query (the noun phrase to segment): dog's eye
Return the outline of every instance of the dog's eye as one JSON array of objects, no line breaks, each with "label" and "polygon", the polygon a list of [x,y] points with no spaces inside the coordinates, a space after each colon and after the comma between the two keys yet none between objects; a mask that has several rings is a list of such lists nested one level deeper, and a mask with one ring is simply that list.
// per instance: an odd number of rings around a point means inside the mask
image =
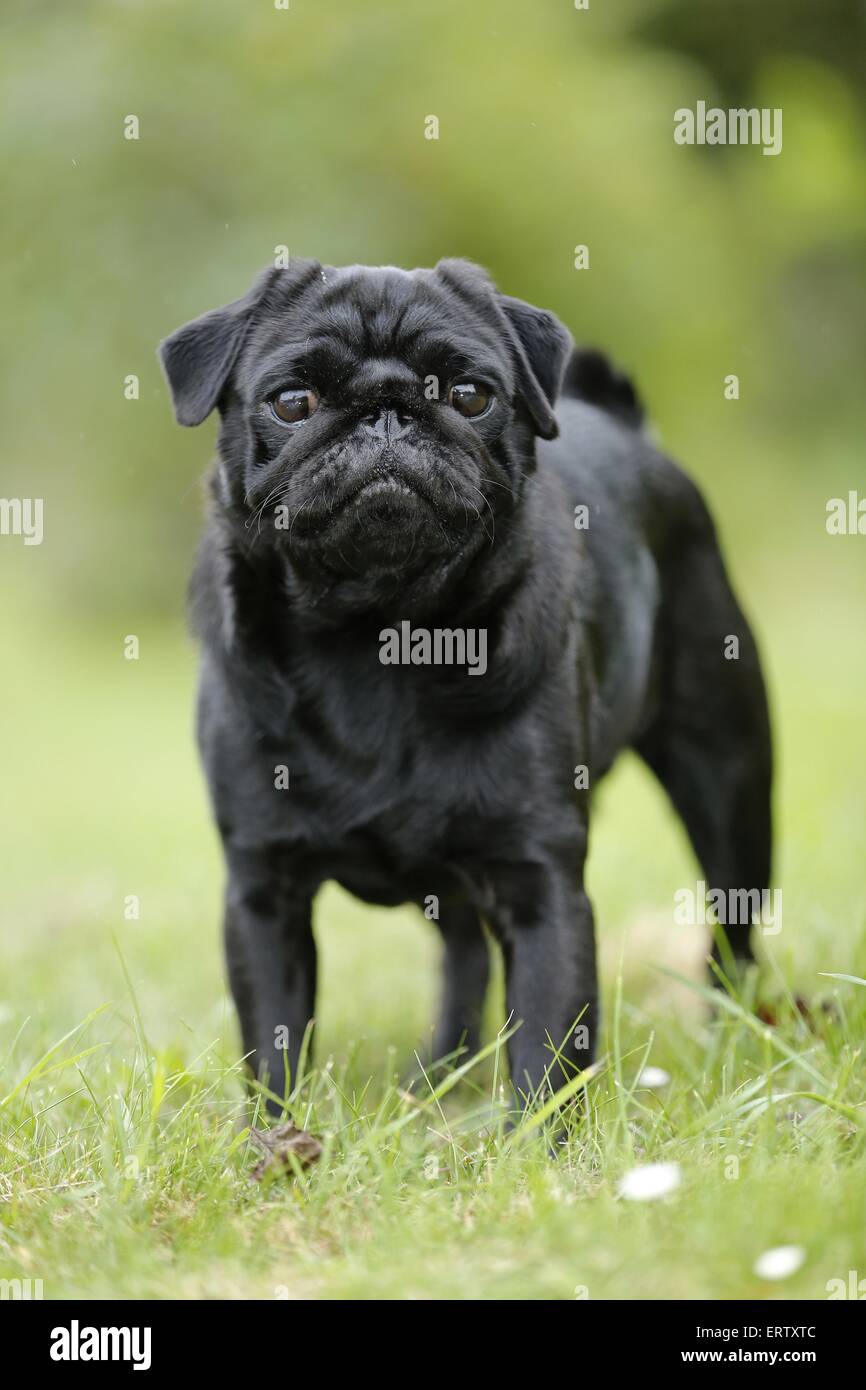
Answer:
[{"label": "dog's eye", "polygon": [[277,419],[286,424],[298,424],[309,418],[318,407],[319,401],[314,392],[306,389],[289,389],[277,393],[270,401],[270,409]]},{"label": "dog's eye", "polygon": [[492,394],[484,387],[470,382],[461,382],[453,385],[450,389],[448,395],[448,403],[466,418],[476,419],[488,412],[493,402]]}]

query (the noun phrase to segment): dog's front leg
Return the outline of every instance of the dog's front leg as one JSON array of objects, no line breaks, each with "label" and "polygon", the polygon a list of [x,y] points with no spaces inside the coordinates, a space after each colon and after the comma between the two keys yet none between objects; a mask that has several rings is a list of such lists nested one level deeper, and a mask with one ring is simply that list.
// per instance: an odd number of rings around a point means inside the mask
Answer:
[{"label": "dog's front leg", "polygon": [[595,1051],[598,1016],[595,952],[592,912],[582,881],[582,872],[555,862],[504,866],[493,886],[497,906],[492,924],[501,940],[505,964],[507,1010],[511,1024],[521,1024],[508,1045],[512,1082],[524,1103],[541,1090],[554,1091],[591,1062]]},{"label": "dog's front leg", "polygon": [[[313,1017],[316,979],[316,956],[311,920],[312,889],[293,878],[282,851],[241,849],[226,846],[228,874],[225,917],[225,948],[231,988],[239,1016],[244,1050],[253,1073],[281,1097],[286,1094],[287,1080],[294,1086],[305,1031]],[[270,1113],[281,1114],[281,1107],[271,1100],[267,1102]]]}]

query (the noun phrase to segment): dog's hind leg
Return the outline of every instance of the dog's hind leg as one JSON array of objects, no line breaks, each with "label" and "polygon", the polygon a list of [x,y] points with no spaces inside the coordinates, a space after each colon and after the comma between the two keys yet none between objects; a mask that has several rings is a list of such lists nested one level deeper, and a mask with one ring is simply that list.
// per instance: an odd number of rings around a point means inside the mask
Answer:
[{"label": "dog's hind leg", "polygon": [[438,923],[443,939],[443,986],[439,1017],[432,1045],[432,1056],[434,1060],[450,1055],[460,1048],[469,1056],[479,1049],[481,1021],[489,979],[490,955],[488,943],[477,912],[469,905],[446,906]]},{"label": "dog's hind leg", "polygon": [[[750,923],[769,886],[771,863],[771,790],[772,762],[769,718],[764,684],[754,638],[730,588],[711,524],[704,513],[686,543],[671,550],[662,569],[663,599],[659,619],[658,715],[634,745],[665,787],[686,828],[705,875],[707,889],[725,893],[724,936],[736,962],[752,959]],[[724,969],[727,954],[721,932],[716,927],[713,955]]]}]

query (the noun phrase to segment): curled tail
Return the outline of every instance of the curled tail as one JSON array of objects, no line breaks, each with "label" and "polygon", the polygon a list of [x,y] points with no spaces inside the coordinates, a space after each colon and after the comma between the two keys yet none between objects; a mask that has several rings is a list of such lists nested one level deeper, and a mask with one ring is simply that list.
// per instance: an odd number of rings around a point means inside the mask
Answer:
[{"label": "curled tail", "polygon": [[631,380],[615,368],[608,358],[598,350],[576,347],[566,368],[561,394],[573,396],[599,407],[636,430],[644,424],[644,409]]}]

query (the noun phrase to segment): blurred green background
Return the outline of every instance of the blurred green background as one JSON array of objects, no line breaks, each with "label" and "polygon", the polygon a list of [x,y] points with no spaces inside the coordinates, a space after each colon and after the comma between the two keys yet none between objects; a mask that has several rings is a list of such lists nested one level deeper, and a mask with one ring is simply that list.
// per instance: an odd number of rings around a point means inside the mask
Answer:
[{"label": "blurred green background", "polygon": [[[213,446],[215,422],[189,433],[174,426],[154,352],[158,340],[188,318],[239,295],[280,244],[326,262],[429,264],[449,254],[484,263],[505,290],[556,310],[580,341],[601,345],[635,375],[663,445],[699,479],[716,514],[725,550],[766,656],[778,736],[778,876],[786,895],[786,930],[773,947],[794,973],[858,969],[854,944],[865,916],[864,691],[866,684],[866,536],[827,536],[826,499],[866,487],[864,457],[866,322],[866,166],[863,7],[837,0],[814,3],[623,0],[576,11],[571,0],[365,0],[292,0],[287,12],[264,0],[98,0],[70,5],[5,0],[0,50],[6,114],[0,355],[3,495],[45,498],[45,543],[0,538],[3,593],[3,938],[18,967],[6,1008],[76,1017],[122,988],[108,928],[121,935],[156,1028],[179,1034],[224,1009],[217,932],[220,867],[190,738],[194,653],[183,632],[183,592],[202,513],[199,479]],[[627,765],[602,798],[590,873],[604,942],[634,939],[628,967],[645,981],[670,935],[671,892],[696,872],[663,799],[638,769]],[[334,900],[323,991],[327,1035],[370,1026],[381,1040],[412,1032],[433,1005],[431,929]],[[672,113],[698,101],[783,108],[783,152],[675,145]],[[141,896],[141,922],[124,920],[124,897]],[[140,661],[123,660],[124,635],[141,639]],[[724,377],[739,375],[740,400],[724,399]],[[589,246],[590,269],[574,269],[575,245]],[[128,374],[140,377],[140,400],[123,398]],[[126,116],[139,117],[140,139],[124,139]],[[439,117],[440,139],[424,139],[426,116]]]}]

